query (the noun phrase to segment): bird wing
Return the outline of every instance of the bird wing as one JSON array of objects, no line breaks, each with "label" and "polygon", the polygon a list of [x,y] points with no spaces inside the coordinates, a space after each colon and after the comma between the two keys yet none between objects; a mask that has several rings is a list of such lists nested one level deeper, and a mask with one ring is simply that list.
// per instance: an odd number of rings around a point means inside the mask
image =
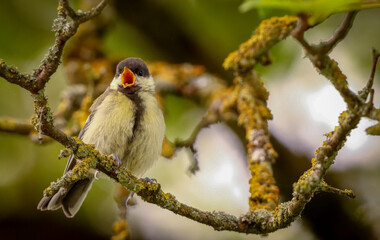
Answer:
[{"label": "bird wing", "polygon": [[[106,97],[107,96],[113,91],[108,87],[105,92],[98,97],[94,102],[90,108],[90,110],[89,108],[90,114],[87,119],[85,123],[78,136],[79,139],[83,139],[82,138],[87,129],[91,123],[94,116],[96,112],[96,108],[101,104]],[[65,173],[72,169],[75,166],[76,162],[74,155],[70,155],[65,169],[64,172]]]}]

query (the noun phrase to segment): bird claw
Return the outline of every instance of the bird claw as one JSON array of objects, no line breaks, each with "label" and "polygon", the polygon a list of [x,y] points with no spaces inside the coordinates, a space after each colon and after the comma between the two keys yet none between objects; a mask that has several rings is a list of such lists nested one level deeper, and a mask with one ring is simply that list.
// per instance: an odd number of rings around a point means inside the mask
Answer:
[{"label": "bird claw", "polygon": [[153,184],[157,184],[158,183],[156,179],[152,178],[144,177],[146,178],[140,178],[140,180],[145,182],[148,183]]},{"label": "bird claw", "polygon": [[117,155],[113,153],[108,156],[111,157],[115,160],[118,167],[119,167],[121,166],[121,162]]},{"label": "bird claw", "polygon": [[131,191],[128,196],[125,203],[126,207],[127,208],[128,208],[128,204],[129,200],[133,197],[134,193],[134,192]]}]

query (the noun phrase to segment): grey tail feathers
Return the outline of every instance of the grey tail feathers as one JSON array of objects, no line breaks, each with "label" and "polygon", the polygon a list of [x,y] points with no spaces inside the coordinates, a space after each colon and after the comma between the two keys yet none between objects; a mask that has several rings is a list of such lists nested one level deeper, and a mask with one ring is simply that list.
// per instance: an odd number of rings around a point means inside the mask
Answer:
[{"label": "grey tail feathers", "polygon": [[67,192],[62,187],[55,195],[51,196],[42,198],[37,207],[37,209],[42,211],[47,210],[56,210],[62,207],[65,215],[70,218],[74,217],[77,212],[78,212],[90,189],[94,180],[93,178],[89,179],[85,179],[77,181]]}]

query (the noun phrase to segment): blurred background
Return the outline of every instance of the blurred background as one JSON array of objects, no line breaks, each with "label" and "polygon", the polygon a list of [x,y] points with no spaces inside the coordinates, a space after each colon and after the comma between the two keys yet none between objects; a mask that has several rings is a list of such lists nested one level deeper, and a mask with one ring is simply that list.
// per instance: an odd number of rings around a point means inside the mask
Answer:
[{"label": "blurred background", "polygon": [[[114,0],[104,11],[96,27],[98,42],[84,43],[96,47],[104,59],[121,59],[131,56],[139,57],[149,62],[162,61],[169,63],[190,63],[204,66],[206,71],[230,83],[233,75],[226,72],[220,67],[225,57],[248,39],[261,20],[257,11],[242,13],[237,10],[242,1],[222,0],[170,0],[152,1]],[[112,225],[118,215],[114,199],[114,183],[106,179],[100,179],[93,187],[78,214],[72,219],[67,219],[61,211],[41,212],[35,210],[45,187],[62,175],[67,160],[56,159],[62,147],[58,142],[39,145],[31,141],[28,137],[0,132],[0,239],[108,239],[112,234]],[[268,104],[275,118],[270,123],[270,129],[279,158],[274,166],[274,174],[281,191],[281,202],[291,199],[292,184],[310,165],[314,152],[323,142],[324,134],[334,129],[341,111],[345,110],[345,104],[331,85],[315,71],[296,42],[290,38],[275,46],[271,53],[275,63],[270,66],[257,68],[270,93]],[[358,197],[353,200],[327,193],[318,193],[306,207],[301,218],[287,228],[268,235],[265,239],[380,239],[380,233],[380,147],[380,138],[366,135],[364,129],[374,123],[364,118],[353,132],[327,175],[326,181],[335,187],[352,189]],[[146,175],[162,184],[163,190],[174,194],[179,201],[204,210],[225,211],[239,216],[248,210],[248,185],[249,173],[246,167],[244,145],[236,134],[226,124],[220,123],[203,130],[198,136],[196,144],[200,169],[194,176],[187,172],[192,156],[186,148],[179,151],[170,159],[161,158]],[[26,72],[37,66],[54,41],[54,35],[51,31],[52,22],[56,16],[57,2],[48,0],[29,0],[0,1],[0,58]],[[216,232],[210,227],[202,225],[145,202],[136,197],[137,204],[128,209],[128,218],[132,239],[258,239],[263,237],[227,232]],[[371,47],[380,48],[380,10],[360,11],[347,38],[335,48],[331,55],[348,77],[351,88],[357,91],[364,86],[369,76],[372,62]],[[206,111],[199,103],[168,94],[165,98],[167,137],[171,140],[186,138]],[[29,94],[19,87],[0,78],[0,116],[28,119],[33,116],[33,101]],[[67,87],[68,72],[61,66],[46,87],[52,110],[57,109],[62,91]],[[343,14],[337,14],[308,32],[306,38],[313,43],[330,36],[343,18]],[[375,80],[375,103],[378,108],[380,84],[377,76]],[[68,44],[68,49],[75,49],[79,36],[75,36]],[[85,6],[87,1],[72,1],[75,7]],[[74,50],[67,50],[65,57],[72,59]]]}]

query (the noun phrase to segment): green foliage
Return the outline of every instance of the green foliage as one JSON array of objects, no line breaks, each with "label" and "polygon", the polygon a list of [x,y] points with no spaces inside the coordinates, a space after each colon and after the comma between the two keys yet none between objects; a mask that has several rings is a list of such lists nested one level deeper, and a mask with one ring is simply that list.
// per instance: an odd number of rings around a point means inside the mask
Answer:
[{"label": "green foliage", "polygon": [[286,0],[246,0],[240,5],[240,9],[243,13],[249,11],[253,9],[257,9],[262,17],[268,17],[272,14],[274,10],[279,10],[283,14],[292,14],[290,15],[306,14],[310,16],[309,23],[310,25],[314,25],[324,20],[329,16],[335,13],[345,12],[359,10],[374,8],[380,8],[380,1],[356,0]]}]

